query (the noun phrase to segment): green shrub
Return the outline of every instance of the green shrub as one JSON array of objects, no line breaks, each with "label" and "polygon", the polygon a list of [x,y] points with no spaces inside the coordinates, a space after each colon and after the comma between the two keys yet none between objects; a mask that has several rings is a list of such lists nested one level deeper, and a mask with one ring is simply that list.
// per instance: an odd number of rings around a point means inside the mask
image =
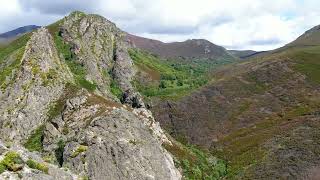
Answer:
[{"label": "green shrub", "polygon": [[35,130],[34,131],[27,140],[25,144],[24,145],[25,148],[32,152],[32,151],[36,151],[41,152],[43,149],[43,137],[44,129],[44,125],[42,125]]},{"label": "green shrub", "polygon": [[48,166],[43,163],[39,163],[31,159],[28,159],[26,163],[30,168],[39,170],[48,174],[49,169]]},{"label": "green shrub", "polygon": [[110,85],[110,89],[111,93],[115,96],[120,100],[122,100],[123,93],[121,89],[117,83],[114,79],[112,79]]},{"label": "green shrub", "polygon": [[24,162],[23,161],[18,153],[11,151],[5,154],[4,158],[0,163],[0,173],[2,170],[2,172],[7,169],[8,170],[16,172],[17,171],[22,169],[23,167]]},{"label": "green shrub", "polygon": [[175,158],[175,165],[183,169],[183,175],[185,179],[219,179],[227,175],[227,170],[225,162],[212,156],[212,155],[207,152],[205,152],[200,149],[193,146],[188,146],[190,145],[185,146],[181,144],[174,142],[173,146],[169,145],[165,145],[165,147]]},{"label": "green shrub", "polygon": [[6,166],[1,163],[0,164],[0,174],[1,174],[6,170]]},{"label": "green shrub", "polygon": [[63,140],[59,140],[57,145],[58,147],[55,151],[55,156],[60,166],[62,166],[64,161],[63,159],[63,155],[64,151],[65,143]]}]

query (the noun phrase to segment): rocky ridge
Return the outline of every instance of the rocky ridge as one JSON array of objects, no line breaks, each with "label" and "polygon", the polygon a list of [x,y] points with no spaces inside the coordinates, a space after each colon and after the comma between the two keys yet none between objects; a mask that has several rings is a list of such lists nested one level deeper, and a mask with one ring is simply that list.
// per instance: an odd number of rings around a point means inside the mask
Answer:
[{"label": "rocky ridge", "polygon": [[72,81],[72,75],[65,64],[60,60],[52,38],[46,29],[42,28],[35,33],[34,34],[26,45],[21,62],[20,69],[13,72],[11,77],[7,78],[4,89],[0,96],[1,101],[0,114],[0,122],[2,130],[0,134],[3,139],[19,141],[26,137],[40,124],[44,123],[47,117],[47,111],[51,103],[57,100],[62,95],[64,87],[64,83],[68,81]]}]

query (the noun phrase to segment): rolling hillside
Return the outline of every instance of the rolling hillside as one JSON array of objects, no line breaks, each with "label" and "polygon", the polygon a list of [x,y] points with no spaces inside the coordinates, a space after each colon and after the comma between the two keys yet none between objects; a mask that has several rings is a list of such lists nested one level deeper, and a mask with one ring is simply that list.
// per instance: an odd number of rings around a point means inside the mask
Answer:
[{"label": "rolling hillside", "polygon": [[[178,100],[154,100],[155,106],[151,109],[156,118],[168,133],[183,143],[197,145],[209,150],[214,154],[228,162],[228,178],[245,179],[299,179],[317,177],[320,164],[319,155],[319,135],[318,130],[320,126],[319,122],[320,94],[320,44],[313,43],[312,47],[302,47],[286,48],[243,62],[219,68],[212,74],[214,80],[197,91]],[[311,30],[301,37],[299,41],[306,37],[317,37],[317,31]],[[309,38],[302,40],[309,43]]]},{"label": "rolling hillside", "polygon": [[285,46],[288,46],[286,47],[303,46],[318,46],[320,43],[320,25],[315,27],[307,31],[302,35],[296,39],[296,40],[292,42]]}]

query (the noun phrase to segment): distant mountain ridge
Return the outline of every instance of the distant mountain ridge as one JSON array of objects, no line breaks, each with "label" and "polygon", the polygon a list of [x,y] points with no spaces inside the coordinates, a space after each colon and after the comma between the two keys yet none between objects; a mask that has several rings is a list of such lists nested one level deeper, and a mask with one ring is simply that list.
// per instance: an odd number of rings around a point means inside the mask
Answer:
[{"label": "distant mountain ridge", "polygon": [[242,59],[246,59],[258,54],[262,53],[261,51],[245,50],[228,50],[229,53],[234,56]]},{"label": "distant mountain ridge", "polygon": [[137,48],[145,50],[157,55],[163,58],[171,58],[194,59],[214,59],[222,57],[231,57],[231,56],[224,47],[216,45],[207,40],[203,39],[195,39],[187,40],[182,42],[178,42],[166,43],[159,41],[128,34],[127,38],[128,38],[129,42],[133,44]]},{"label": "distant mountain ridge", "polygon": [[26,26],[20,27],[16,29],[0,34],[0,38],[12,38],[25,33],[32,31],[32,30],[40,28],[40,26],[32,25],[28,25]]},{"label": "distant mountain ridge", "polygon": [[9,43],[16,39],[22,35],[26,33],[30,32],[36,29],[40,28],[40,26],[32,25],[28,25],[26,26],[20,27],[16,29],[0,34],[0,45],[4,45]]}]

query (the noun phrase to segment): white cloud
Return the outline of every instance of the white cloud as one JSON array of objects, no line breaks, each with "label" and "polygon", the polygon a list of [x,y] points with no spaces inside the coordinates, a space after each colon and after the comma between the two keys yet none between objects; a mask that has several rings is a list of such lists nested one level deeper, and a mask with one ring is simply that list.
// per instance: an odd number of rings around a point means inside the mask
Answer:
[{"label": "white cloud", "polygon": [[317,0],[242,0],[240,1],[228,0],[221,1],[217,0],[113,0],[75,0],[77,1],[65,0],[46,1],[40,0],[0,0],[1,5],[0,10],[0,31],[10,30],[14,27],[30,24],[46,25],[64,16],[68,12],[77,9],[92,13],[98,13],[113,21],[121,28],[131,33],[161,40],[166,42],[175,41],[180,41],[193,38],[200,38],[207,39],[217,44],[225,46],[229,48],[264,50],[279,47],[293,40],[299,35],[308,29],[316,25],[320,24],[320,2]]}]

